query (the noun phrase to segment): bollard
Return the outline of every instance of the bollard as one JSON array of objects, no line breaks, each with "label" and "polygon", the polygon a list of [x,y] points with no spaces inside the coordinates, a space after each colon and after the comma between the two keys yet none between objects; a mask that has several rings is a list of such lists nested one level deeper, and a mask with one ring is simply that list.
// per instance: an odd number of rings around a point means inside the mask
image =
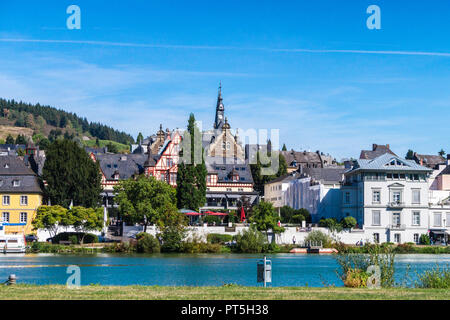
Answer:
[{"label": "bollard", "polygon": [[12,275],[9,275],[7,283],[7,285],[12,285],[16,284],[16,275],[14,274],[10,274]]}]

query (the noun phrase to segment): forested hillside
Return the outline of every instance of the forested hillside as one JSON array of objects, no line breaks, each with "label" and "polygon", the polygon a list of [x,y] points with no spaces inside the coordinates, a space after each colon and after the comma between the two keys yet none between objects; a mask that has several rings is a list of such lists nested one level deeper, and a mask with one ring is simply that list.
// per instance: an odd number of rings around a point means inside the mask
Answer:
[{"label": "forested hillside", "polygon": [[102,140],[110,140],[127,145],[134,142],[133,137],[125,132],[121,132],[103,124],[94,122],[90,122],[85,118],[80,117],[74,113],[64,111],[48,106],[42,106],[39,104],[31,104],[10,100],[0,99],[0,115],[2,119],[17,127],[23,127],[32,129],[35,134],[41,134],[47,136],[58,134],[63,134],[67,137],[81,137],[85,135]]}]

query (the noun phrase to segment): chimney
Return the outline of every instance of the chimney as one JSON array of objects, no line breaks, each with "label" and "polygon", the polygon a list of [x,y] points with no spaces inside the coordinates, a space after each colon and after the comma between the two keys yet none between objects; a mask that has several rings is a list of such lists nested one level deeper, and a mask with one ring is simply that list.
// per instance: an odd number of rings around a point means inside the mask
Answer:
[{"label": "chimney", "polygon": [[372,151],[375,151],[377,147],[377,144],[373,144],[372,149]]},{"label": "chimney", "polygon": [[387,149],[390,149],[390,144],[386,144]]},{"label": "chimney", "polygon": [[447,154],[447,161],[446,162],[447,166],[450,166],[450,154]]}]

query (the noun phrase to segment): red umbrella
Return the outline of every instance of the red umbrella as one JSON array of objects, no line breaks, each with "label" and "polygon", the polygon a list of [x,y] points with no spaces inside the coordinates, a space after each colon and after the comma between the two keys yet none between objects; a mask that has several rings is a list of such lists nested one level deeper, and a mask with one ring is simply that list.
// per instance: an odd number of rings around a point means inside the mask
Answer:
[{"label": "red umbrella", "polygon": [[212,216],[226,216],[229,214],[225,213],[219,212],[206,211],[205,213]]},{"label": "red umbrella", "polygon": [[244,208],[242,206],[241,209],[241,214],[240,218],[241,222],[245,220],[246,217],[245,216]]}]

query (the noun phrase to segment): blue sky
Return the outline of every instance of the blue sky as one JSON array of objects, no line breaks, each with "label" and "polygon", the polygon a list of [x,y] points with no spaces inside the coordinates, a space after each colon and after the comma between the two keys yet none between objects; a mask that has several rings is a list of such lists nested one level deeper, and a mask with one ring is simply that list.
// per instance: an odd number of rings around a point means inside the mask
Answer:
[{"label": "blue sky", "polygon": [[[136,136],[140,130],[145,136],[156,131],[160,123],[169,128],[185,128],[190,111],[203,123],[203,128],[211,128],[214,117],[218,83],[222,81],[226,114],[233,128],[280,129],[280,143],[297,150],[321,150],[338,158],[359,156],[360,149],[369,149],[373,143],[389,143],[394,151],[403,156],[410,147],[420,153],[435,154],[442,148],[450,153],[448,134],[450,112],[450,1],[260,1],[147,1],[139,0],[117,1],[21,1],[0,1],[0,97],[52,105],[85,116],[91,121],[100,121]],[[67,30],[66,25],[66,7],[76,3],[81,9],[81,30]],[[373,3],[381,8],[381,30],[369,30],[366,26],[366,8]]]}]

